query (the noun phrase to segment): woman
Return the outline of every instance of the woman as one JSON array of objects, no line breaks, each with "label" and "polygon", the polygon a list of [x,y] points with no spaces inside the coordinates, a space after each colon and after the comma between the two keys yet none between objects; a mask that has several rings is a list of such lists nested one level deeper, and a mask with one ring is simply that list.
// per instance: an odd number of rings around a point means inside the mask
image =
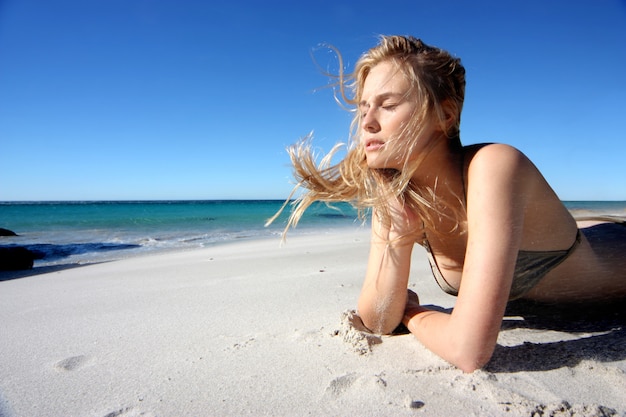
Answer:
[{"label": "woman", "polygon": [[[329,154],[318,167],[307,140],[289,150],[299,185],[307,190],[298,201],[287,226],[295,226],[305,209],[314,201],[350,201],[361,209],[372,208],[372,238],[367,271],[358,303],[358,312],[365,326],[375,333],[391,333],[401,322],[429,349],[466,372],[474,371],[487,363],[493,353],[507,302],[511,299],[524,298],[554,302],[585,301],[626,296],[626,228],[615,223],[581,229],[536,168],[520,151],[500,143],[462,147],[459,136],[460,116],[464,98],[465,72],[460,60],[413,37],[388,36],[359,59],[352,77],[347,80],[340,74],[339,83],[344,100],[356,109],[353,130],[355,141],[342,161],[331,167]],[[411,253],[415,243],[425,246],[436,279],[444,291],[459,296],[450,315],[420,306],[418,296],[408,289]],[[354,95],[345,94],[346,81],[350,81]]]}]

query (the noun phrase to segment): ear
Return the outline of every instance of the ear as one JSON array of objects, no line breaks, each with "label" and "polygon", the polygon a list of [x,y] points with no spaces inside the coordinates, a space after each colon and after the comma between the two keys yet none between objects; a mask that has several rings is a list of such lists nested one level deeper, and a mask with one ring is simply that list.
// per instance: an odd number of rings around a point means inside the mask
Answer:
[{"label": "ear", "polygon": [[456,127],[458,120],[458,113],[457,109],[452,100],[445,100],[441,106],[444,116],[444,121],[446,132],[450,132],[450,130],[453,126]]}]

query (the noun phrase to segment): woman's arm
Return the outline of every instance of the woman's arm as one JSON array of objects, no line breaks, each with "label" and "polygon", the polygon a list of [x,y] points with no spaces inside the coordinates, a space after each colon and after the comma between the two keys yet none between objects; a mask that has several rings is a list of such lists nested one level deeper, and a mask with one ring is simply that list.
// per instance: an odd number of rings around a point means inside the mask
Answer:
[{"label": "woman's arm", "polygon": [[401,323],[407,300],[407,292],[411,255],[415,239],[415,228],[416,218],[410,211],[397,202],[393,202],[391,209],[391,226],[387,227],[380,220],[375,210],[372,216],[372,231],[370,251],[366,275],[359,300],[358,307],[359,314],[365,326],[375,333],[386,334],[390,333]]},{"label": "woman's arm", "polygon": [[536,175],[533,165],[518,151],[505,145],[491,145],[483,148],[475,155],[469,168],[468,177],[467,216],[468,220],[468,240],[458,298],[452,313],[448,314],[428,310],[409,300],[403,320],[408,329],[429,349],[466,372],[470,372],[482,367],[488,362],[494,350],[508,298],[518,251],[522,237],[525,207]]}]

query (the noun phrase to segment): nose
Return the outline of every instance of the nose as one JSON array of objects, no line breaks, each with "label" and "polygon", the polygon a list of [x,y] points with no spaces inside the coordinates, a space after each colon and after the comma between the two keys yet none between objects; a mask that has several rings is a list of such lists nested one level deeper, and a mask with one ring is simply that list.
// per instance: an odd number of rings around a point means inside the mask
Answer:
[{"label": "nose", "polygon": [[375,133],[380,131],[380,126],[375,115],[375,109],[370,108],[363,116],[361,121],[361,125],[363,130],[369,133]]}]

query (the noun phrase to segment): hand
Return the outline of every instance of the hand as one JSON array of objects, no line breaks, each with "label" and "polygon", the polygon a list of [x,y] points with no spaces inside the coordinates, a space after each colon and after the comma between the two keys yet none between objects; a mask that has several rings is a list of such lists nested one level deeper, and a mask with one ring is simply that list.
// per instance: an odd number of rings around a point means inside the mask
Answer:
[{"label": "hand", "polygon": [[403,322],[407,322],[409,320],[416,314],[424,310],[420,305],[419,298],[415,292],[411,290],[407,290],[408,294],[407,300],[404,313]]},{"label": "hand", "polygon": [[403,245],[408,244],[413,244],[423,232],[421,219],[407,206],[402,202],[395,198],[388,199],[388,210],[386,213],[374,211],[375,216],[374,219],[378,224],[375,225],[379,235],[385,242]]},{"label": "hand", "polygon": [[400,236],[404,236],[414,234],[416,230],[421,229],[420,218],[404,203],[394,198],[389,201],[389,212],[391,219],[391,230]]}]

